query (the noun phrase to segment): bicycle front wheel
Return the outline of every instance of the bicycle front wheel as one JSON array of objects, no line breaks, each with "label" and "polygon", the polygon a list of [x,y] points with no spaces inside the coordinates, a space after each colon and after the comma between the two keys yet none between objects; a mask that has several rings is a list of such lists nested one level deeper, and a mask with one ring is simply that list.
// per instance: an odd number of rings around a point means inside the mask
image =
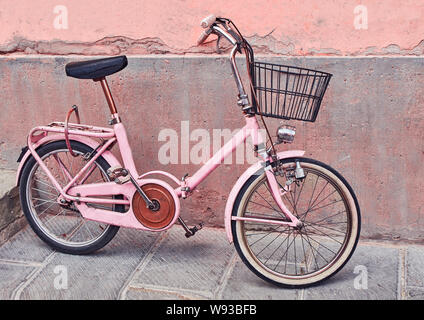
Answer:
[{"label": "bicycle front wheel", "polygon": [[[283,287],[304,287],[316,284],[336,274],[348,262],[356,247],[360,232],[360,211],[357,199],[351,187],[339,173],[327,165],[318,161],[306,158],[292,158],[279,160],[287,172],[293,171],[298,160],[306,175],[303,179],[294,181],[287,192],[282,192],[282,199],[289,209],[302,223],[302,227],[293,227],[268,223],[262,221],[268,219],[287,220],[272,197],[266,176],[263,171],[253,175],[244,185],[237,198],[232,212],[232,216],[261,218],[262,222],[239,220],[232,220],[232,233],[236,249],[245,264],[256,274],[264,280]],[[275,177],[281,188],[287,190],[287,175]]]}]

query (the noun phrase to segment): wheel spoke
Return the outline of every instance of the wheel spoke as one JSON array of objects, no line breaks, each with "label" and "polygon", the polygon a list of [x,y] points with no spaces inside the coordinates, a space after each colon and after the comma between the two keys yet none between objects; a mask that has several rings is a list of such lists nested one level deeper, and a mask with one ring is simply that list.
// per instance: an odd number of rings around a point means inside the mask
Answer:
[{"label": "wheel spoke", "polygon": [[260,193],[256,191],[256,192],[269,206],[271,208],[275,211],[278,212],[278,210],[273,207]]},{"label": "wheel spoke", "polygon": [[322,193],[327,186],[329,182],[327,180],[326,183],[324,186],[318,194],[315,199],[310,206],[311,209],[314,205],[316,201]]},{"label": "wheel spoke", "polygon": [[37,215],[40,216],[45,212],[51,207],[55,204],[56,204],[58,203],[54,202],[52,203],[40,213]]},{"label": "wheel spoke", "polygon": [[310,209],[313,209],[314,208],[321,203],[327,199],[329,198],[327,197],[329,197],[336,192],[338,191],[336,190],[334,190],[334,191],[321,200],[317,203],[314,203],[311,207]]},{"label": "wheel spoke", "polygon": [[54,196],[58,196],[58,194],[54,194],[50,192],[46,191],[36,188],[32,188],[32,190],[33,190],[47,194],[54,195]]},{"label": "wheel spoke", "polygon": [[[259,241],[263,239],[272,233],[267,233],[267,234],[259,239],[252,243],[250,243],[250,246],[252,246]],[[282,226],[279,226],[274,229],[272,230],[274,231],[281,227]]]},{"label": "wheel spoke", "polygon": [[[307,227],[311,227],[312,228],[318,232],[319,232],[321,236],[325,236],[331,239],[340,244],[344,244],[343,243],[335,239],[331,236],[319,230],[313,226],[311,225],[307,225]],[[306,229],[306,225],[304,228]]]},{"label": "wheel spoke", "polygon": [[[316,257],[314,251],[313,252],[314,248],[312,244],[311,244],[309,236],[308,237],[307,232],[305,235],[307,239],[306,240],[308,243],[310,247],[313,258],[314,258],[315,266],[318,270],[318,267],[319,269]],[[300,234],[303,239],[303,233],[300,233]]]},{"label": "wheel spoke", "polygon": [[265,206],[265,205],[259,203],[252,200],[253,201],[249,201],[252,203],[266,208],[271,209],[275,211],[277,211],[275,209],[269,206]]},{"label": "wheel spoke", "polygon": [[[333,231],[338,232],[342,234],[344,234],[344,232],[333,228],[330,228],[326,226],[322,225],[318,225],[319,227],[327,229]],[[315,229],[317,230],[319,229],[317,229],[313,226],[317,224],[315,224],[310,222],[306,223],[305,224],[305,225],[310,226]]]},{"label": "wheel spoke", "polygon": [[335,214],[324,218],[320,220],[313,222],[317,224],[318,223],[329,219],[330,218],[331,218],[343,213],[346,213],[346,210],[342,210],[344,211],[341,211]]},{"label": "wheel spoke", "polygon": [[46,222],[46,224],[50,223],[62,213],[66,210],[63,209],[60,211]]},{"label": "wheel spoke", "polygon": [[33,207],[35,208],[40,207],[38,206],[45,205],[47,203],[51,203],[56,204],[57,202],[52,200],[48,200],[37,198],[33,198],[34,200],[42,202]]},{"label": "wheel spoke", "polygon": [[264,247],[258,252],[254,254],[258,257],[266,248],[267,248],[281,235],[277,233],[276,237],[271,241]]},{"label": "wheel spoke", "polygon": [[312,201],[315,191],[318,181],[320,177],[320,176],[317,175],[317,178],[315,182],[311,197],[309,201],[308,208],[310,208],[310,205]]},{"label": "wheel spoke", "polygon": [[57,189],[53,186],[48,183],[45,182],[38,179],[34,179],[35,182],[40,183],[48,187],[49,187],[54,190],[57,191]]},{"label": "wheel spoke", "polygon": [[297,206],[299,200],[304,186],[305,184],[305,182],[308,176],[309,172],[306,172],[306,174],[302,182],[302,185],[298,195],[297,199],[295,203],[295,206]]},{"label": "wheel spoke", "polygon": [[336,203],[338,203],[342,201],[343,201],[343,199],[339,199],[341,200],[334,201],[328,204],[314,209],[307,211],[302,215],[301,214],[301,218],[306,217],[307,213],[319,210],[320,209],[327,207]]},{"label": "wheel spoke", "polygon": [[292,232],[293,231],[289,231],[288,235],[286,237],[281,243],[272,253],[268,258],[266,262],[265,261],[265,265],[274,254],[276,252],[277,252],[280,247],[287,241],[289,237]]},{"label": "wheel spoke", "polygon": [[304,244],[304,240],[302,236],[302,233],[299,233],[301,237],[302,248],[304,257],[305,265],[306,273],[308,273],[308,263],[306,254]]}]

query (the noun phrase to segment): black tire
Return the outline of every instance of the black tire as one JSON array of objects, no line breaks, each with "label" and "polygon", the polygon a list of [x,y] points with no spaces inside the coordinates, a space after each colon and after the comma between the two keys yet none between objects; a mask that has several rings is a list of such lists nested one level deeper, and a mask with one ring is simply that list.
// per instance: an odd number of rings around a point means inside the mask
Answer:
[{"label": "black tire", "polygon": [[[253,254],[251,249],[247,249],[246,241],[242,231],[244,222],[233,220],[231,225],[233,238],[236,249],[242,260],[251,271],[264,280],[280,287],[291,288],[301,288],[316,285],[333,276],[344,267],[351,257],[357,245],[360,234],[361,221],[359,204],[355,195],[351,187],[347,182],[336,170],[325,164],[316,160],[299,157],[279,160],[283,164],[293,163],[299,160],[302,166],[306,166],[315,167],[330,177],[340,188],[349,204],[349,208],[352,219],[350,223],[353,224],[349,238],[346,242],[346,246],[345,251],[341,253],[337,261],[333,262],[331,267],[325,270],[326,274],[316,275],[318,276],[298,280],[287,277],[278,278],[268,271],[266,267],[263,267],[257,258]],[[232,215],[235,216],[245,214],[241,212],[247,207],[246,201],[248,196],[247,193],[250,191],[249,198],[253,192],[254,185],[258,185],[261,180],[264,176],[264,171],[262,169],[250,177],[240,191],[233,207]]]},{"label": "black tire", "polygon": [[[85,245],[71,246],[56,240],[43,229],[36,220],[31,209],[32,206],[28,203],[28,190],[27,186],[29,182],[30,174],[35,167],[39,167],[35,159],[31,155],[26,162],[23,168],[19,186],[21,207],[31,227],[38,236],[46,243],[55,250],[69,254],[81,255],[91,253],[100,249],[110,242],[119,230],[119,226],[107,225],[107,226],[101,236],[94,241]],[[37,150],[38,155],[43,159],[43,157],[55,151],[68,149],[64,140],[60,140],[40,146]],[[94,150],[90,147],[77,141],[70,141],[71,146],[74,151],[83,154],[93,151]],[[110,165],[101,155],[95,162],[105,173],[110,166]],[[121,205],[115,205],[113,210],[119,212],[123,212],[125,206]],[[122,198],[122,196],[116,196],[115,198]]]}]

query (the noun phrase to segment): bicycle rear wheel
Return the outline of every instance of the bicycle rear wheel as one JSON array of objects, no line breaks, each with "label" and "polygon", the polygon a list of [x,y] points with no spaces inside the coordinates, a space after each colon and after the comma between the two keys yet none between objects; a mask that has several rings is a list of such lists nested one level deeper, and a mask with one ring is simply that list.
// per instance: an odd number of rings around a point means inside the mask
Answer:
[{"label": "bicycle rear wheel", "polygon": [[[24,165],[20,185],[20,198],[23,211],[30,225],[36,234],[45,242],[54,249],[64,253],[75,254],[87,254],[98,250],[106,245],[118,233],[119,227],[98,222],[84,219],[79,211],[72,202],[62,206],[57,200],[60,193],[52,184],[49,178],[33,157],[31,156]],[[70,180],[87,162],[83,156],[94,151],[91,147],[76,141],[71,141],[71,146],[76,157],[71,156],[64,139],[46,144],[37,149],[37,153],[60,185],[65,186]],[[82,184],[110,181],[106,172],[111,165],[100,155],[86,172],[88,172]],[[125,206],[119,205],[102,205],[93,203],[88,206],[119,212],[123,212]],[[111,198],[120,198],[123,196],[114,196]]]},{"label": "bicycle rear wheel", "polygon": [[[305,173],[305,179],[297,180],[290,186],[290,191],[281,196],[288,209],[304,224],[300,228],[267,223],[237,220],[232,220],[232,232],[236,249],[245,264],[256,274],[263,279],[277,285],[287,287],[304,287],[316,284],[334,275],[348,262],[356,247],[360,232],[360,209],[355,195],[352,189],[343,177],[336,171],[327,165],[318,161],[306,158],[293,158],[280,160],[286,171],[294,170],[298,160]],[[285,216],[272,198],[265,173],[259,173],[251,176],[242,188],[233,207],[233,216],[286,220]],[[286,177],[276,176],[281,188],[286,185]]]}]

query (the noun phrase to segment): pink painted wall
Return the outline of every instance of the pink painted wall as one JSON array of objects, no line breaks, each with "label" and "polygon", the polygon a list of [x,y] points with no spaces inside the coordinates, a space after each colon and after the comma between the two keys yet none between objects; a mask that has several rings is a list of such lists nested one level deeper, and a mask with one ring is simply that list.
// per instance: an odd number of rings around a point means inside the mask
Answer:
[{"label": "pink painted wall", "polygon": [[[80,0],[36,0],[0,0],[0,52],[10,52],[23,51],[35,53],[64,54],[68,53],[87,54],[117,54],[121,52],[138,54],[151,53],[181,53],[206,51],[195,47],[195,42],[200,32],[199,21],[205,16],[210,13],[232,18],[259,51],[266,53],[298,55],[308,55],[325,54],[329,55],[392,54],[422,54],[424,46],[421,42],[424,34],[424,1],[408,0],[320,0],[284,0],[274,1],[216,0],[196,1],[158,0],[154,1],[146,0],[96,0],[92,1]],[[63,5],[67,8],[68,18],[68,29],[54,29],[54,20],[60,14],[53,11],[56,5]],[[360,12],[354,10],[359,4],[367,8],[367,29],[355,29],[355,22]]]}]

